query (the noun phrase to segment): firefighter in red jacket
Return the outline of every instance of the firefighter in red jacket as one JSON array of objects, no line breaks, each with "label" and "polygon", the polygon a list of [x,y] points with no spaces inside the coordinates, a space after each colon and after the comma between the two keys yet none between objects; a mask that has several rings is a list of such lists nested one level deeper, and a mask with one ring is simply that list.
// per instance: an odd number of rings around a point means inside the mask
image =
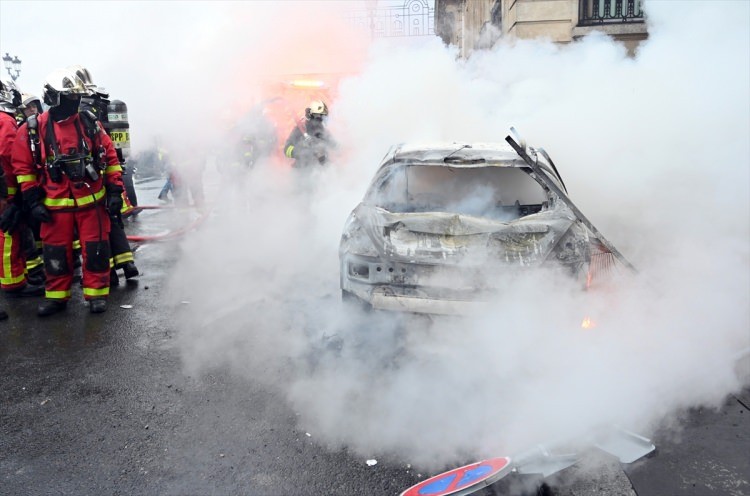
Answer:
[{"label": "firefighter in red jacket", "polygon": [[[44,295],[44,271],[42,253],[42,243],[40,233],[40,223],[29,216],[27,211],[23,211],[19,228],[21,229],[21,241],[24,246],[24,252],[26,260],[26,277],[29,284],[39,287],[38,295]],[[36,119],[44,110],[40,99],[33,94],[21,93],[22,104],[15,116],[19,127],[30,119]],[[22,207],[22,200],[20,192],[16,198],[17,206]],[[0,229],[6,231],[1,220],[0,221]]]},{"label": "firefighter in red jacket", "polygon": [[[127,238],[121,218],[135,211],[125,190],[122,194],[123,204],[121,212],[116,216],[110,218],[110,229],[109,240],[113,266],[110,273],[110,287],[116,286],[120,283],[116,269],[122,269],[127,280],[138,276],[139,272],[134,261],[134,256]],[[79,108],[79,112],[90,112],[94,118],[102,123],[105,132],[109,135],[107,128],[109,102],[109,94],[102,88],[94,84],[90,72],[81,65],[75,65],[67,68],[67,70],[74,72],[92,93],[92,97],[84,97]],[[117,154],[119,163],[122,168],[123,184],[126,180],[126,174],[123,151],[115,146],[115,150]],[[125,106],[121,101],[115,100],[121,104]],[[126,184],[122,185],[126,189]]]},{"label": "firefighter in red jacket", "polygon": [[15,114],[22,105],[20,93],[13,83],[0,80],[0,231],[0,251],[2,255],[2,263],[0,267],[0,286],[7,297],[40,296],[45,291],[40,283],[29,285],[26,273],[26,255],[22,236],[28,229],[23,221],[21,196],[18,192],[18,185],[12,170],[11,153],[17,130]]},{"label": "firefighter in red jacket", "polygon": [[13,171],[23,192],[24,203],[32,216],[42,222],[41,232],[46,276],[45,299],[38,307],[38,315],[45,316],[64,310],[70,297],[73,277],[72,244],[76,228],[82,245],[83,293],[92,314],[106,311],[106,299],[109,293],[110,253],[108,238],[110,223],[109,213],[118,213],[122,206],[121,194],[123,190],[120,166],[112,143],[97,121],[91,122],[86,115],[78,112],[81,97],[91,93],[78,76],[69,70],[58,70],[48,75],[44,90],[44,102],[51,108],[38,118],[39,153],[36,158],[28,145],[28,123],[20,127],[13,149]]}]

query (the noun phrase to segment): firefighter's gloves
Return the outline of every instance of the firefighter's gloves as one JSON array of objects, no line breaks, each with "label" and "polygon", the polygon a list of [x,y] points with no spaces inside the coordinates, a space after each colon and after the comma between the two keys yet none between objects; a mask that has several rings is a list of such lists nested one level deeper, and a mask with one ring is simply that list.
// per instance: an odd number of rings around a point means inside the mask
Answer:
[{"label": "firefighter's gloves", "polygon": [[311,145],[310,149],[313,155],[318,162],[322,165],[326,163],[327,159],[327,152],[324,143],[319,142]]},{"label": "firefighter's gloves", "polygon": [[123,190],[122,187],[114,185],[106,185],[107,195],[107,210],[110,216],[118,216],[123,206],[122,194]]},{"label": "firefighter's gloves", "polygon": [[40,222],[47,223],[51,222],[52,220],[51,216],[49,212],[45,206],[38,202],[34,207],[31,207],[30,213],[32,217]]},{"label": "firefighter's gloves", "polygon": [[23,192],[23,201],[31,216],[40,222],[48,223],[52,221],[51,215],[47,209],[42,203],[42,201],[44,194],[40,187],[36,186]]},{"label": "firefighter's gloves", "polygon": [[122,219],[121,210],[123,206],[123,202],[122,195],[123,189],[121,186],[113,185],[106,185],[107,195],[107,211],[112,222],[116,223],[121,228],[125,228]]},{"label": "firefighter's gloves", "polygon": [[307,133],[305,133],[301,146],[318,161],[321,165],[327,162],[327,158],[326,145],[321,139],[315,138]]},{"label": "firefighter's gloves", "polygon": [[9,203],[6,208],[0,216],[0,230],[9,233],[14,232],[20,222],[22,213],[22,209],[18,207],[15,203]]}]

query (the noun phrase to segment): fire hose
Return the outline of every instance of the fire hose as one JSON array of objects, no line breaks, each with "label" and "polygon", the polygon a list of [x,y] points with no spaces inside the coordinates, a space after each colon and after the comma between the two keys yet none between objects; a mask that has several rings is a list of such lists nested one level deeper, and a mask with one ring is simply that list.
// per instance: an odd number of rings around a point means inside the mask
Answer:
[{"label": "fire hose", "polygon": [[[196,228],[205,221],[210,211],[201,212],[201,215],[187,225],[177,229],[164,233],[152,235],[128,235],[127,237],[128,241],[137,242],[141,242],[158,241],[172,239],[182,235]],[[170,205],[143,205],[133,207],[133,212],[144,210],[160,210],[173,209],[177,207]]]}]

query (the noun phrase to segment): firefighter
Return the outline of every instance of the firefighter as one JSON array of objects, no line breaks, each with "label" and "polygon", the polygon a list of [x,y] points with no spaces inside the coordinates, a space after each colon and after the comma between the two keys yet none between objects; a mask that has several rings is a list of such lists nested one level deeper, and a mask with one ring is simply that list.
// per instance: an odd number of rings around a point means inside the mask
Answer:
[{"label": "firefighter", "polygon": [[286,157],[295,159],[292,167],[299,168],[306,168],[312,165],[326,165],[328,158],[328,151],[333,145],[333,141],[325,125],[325,121],[328,115],[328,109],[324,101],[314,100],[305,110],[304,130],[301,125],[295,127],[290,134],[284,146],[284,152]]},{"label": "firefighter", "polygon": [[157,145],[157,157],[159,170],[163,172],[166,176],[166,181],[157,197],[159,201],[170,202],[169,193],[171,192],[174,198],[173,170],[169,154],[166,149]]},{"label": "firefighter", "polygon": [[233,155],[228,161],[229,166],[224,170],[235,176],[263,161],[269,159],[278,145],[274,126],[268,117],[267,100],[253,107],[235,126],[230,134],[234,145]]},{"label": "firefighter", "polygon": [[46,276],[45,299],[38,307],[38,316],[48,316],[65,309],[70,298],[73,275],[72,245],[76,228],[82,245],[82,282],[84,299],[88,301],[91,314],[106,311],[110,271],[110,248],[108,239],[110,228],[110,215],[117,215],[121,208],[123,187],[119,162],[111,140],[98,124],[93,127],[88,115],[78,112],[82,96],[90,96],[92,92],[73,71],[63,69],[55,71],[47,77],[43,95],[44,103],[51,108],[38,118],[38,131],[41,144],[39,156],[35,157],[27,144],[29,130],[28,123],[20,127],[13,150],[13,169],[22,190],[24,202],[33,217],[42,222],[41,232]]},{"label": "firefighter", "polygon": [[42,103],[38,97],[32,94],[23,93],[22,96],[22,105],[20,108],[21,112],[19,113],[21,116],[19,122],[19,126],[25,122],[29,116],[43,113],[43,108]]},{"label": "firefighter", "polygon": [[[40,223],[31,217],[26,210],[23,213],[23,223],[26,228],[22,230],[21,237],[23,247],[26,257],[27,281],[32,284],[43,287],[45,278],[44,271],[42,253],[42,244],[40,234]],[[41,101],[36,95],[25,93],[21,94],[22,104],[16,115],[19,127],[24,123],[32,116],[36,116],[40,114],[44,111]]]},{"label": "firefighter", "polygon": [[175,205],[183,207],[192,206],[201,211],[204,205],[203,175],[205,171],[205,164],[207,160],[205,152],[198,146],[188,144],[179,148],[175,157],[179,166],[178,168],[172,167],[172,194]]},{"label": "firefighter", "polygon": [[[134,257],[127,238],[121,216],[130,214],[134,209],[126,192],[124,189],[122,195],[123,204],[121,212],[111,218],[109,239],[113,265],[110,275],[110,286],[117,286],[119,282],[118,269],[122,269],[126,279],[135,278],[140,274],[134,261]],[[81,65],[75,65],[67,68],[78,76],[84,84],[93,94],[89,97],[82,97],[79,111],[84,112],[89,112],[94,115],[94,120],[102,122],[106,133],[107,128],[109,100],[109,95],[105,90],[94,83],[89,71]],[[121,167],[124,183],[126,171],[124,164],[124,157],[121,149],[115,149]]]},{"label": "firefighter", "polygon": [[2,264],[0,268],[0,286],[4,294],[9,297],[40,296],[44,291],[40,284],[29,284],[26,274],[26,253],[23,248],[24,234],[29,230],[23,221],[22,196],[18,191],[18,184],[12,169],[12,151],[17,131],[17,124],[15,116],[22,104],[21,95],[13,83],[0,81],[0,163],[0,172],[0,228],[3,232],[0,238],[0,245],[2,249]]}]

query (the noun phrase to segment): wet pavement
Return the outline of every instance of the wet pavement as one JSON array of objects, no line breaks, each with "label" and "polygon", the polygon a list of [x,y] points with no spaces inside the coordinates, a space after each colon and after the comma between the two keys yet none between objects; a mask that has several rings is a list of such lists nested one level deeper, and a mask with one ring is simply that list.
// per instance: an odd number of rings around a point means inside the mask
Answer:
[{"label": "wet pavement", "polygon": [[[179,240],[140,245],[135,257],[142,274],[137,281],[122,282],[111,294],[107,313],[90,315],[76,284],[67,312],[40,320],[35,314],[37,299],[2,301],[10,316],[0,327],[0,495],[50,494],[138,494],[369,495],[396,495],[425,477],[398,460],[379,459],[374,467],[343,449],[332,450],[298,428],[297,417],[277,391],[221,370],[195,377],[183,368],[176,339],[180,332],[173,320],[181,305],[163,306],[167,277],[179,248]],[[550,481],[545,493],[563,496],[609,495],[658,495],[733,496],[750,494],[750,392],[729,397],[721,410],[699,409],[684,412],[681,431],[667,430],[655,435],[656,453],[624,469],[617,461],[596,468],[594,475],[583,466],[566,470]],[[160,232],[144,211],[140,220],[128,226],[128,232]],[[507,482],[498,488],[508,492],[514,488]]]},{"label": "wet pavement", "polygon": [[[331,451],[297,428],[297,418],[275,391],[220,371],[195,377],[183,370],[176,338],[178,331],[173,318],[182,305],[166,307],[162,304],[167,276],[179,249],[179,240],[142,244],[136,251],[136,261],[142,276],[112,290],[107,313],[90,314],[76,283],[66,312],[42,319],[35,314],[38,299],[3,300],[10,317],[0,325],[0,495],[52,494],[263,494],[395,494],[418,481],[417,475],[404,466],[366,465],[366,460],[349,455],[345,450]],[[144,212],[138,221],[127,226],[128,233],[155,234],[165,231],[148,217],[163,214]]]},{"label": "wet pavement", "polygon": [[645,460],[634,464],[626,470],[638,496],[653,496],[672,495],[689,496],[722,495],[741,496],[750,494],[750,389],[729,397],[720,409],[700,408],[684,412],[680,420],[681,430],[664,430],[653,437],[658,452]]}]

